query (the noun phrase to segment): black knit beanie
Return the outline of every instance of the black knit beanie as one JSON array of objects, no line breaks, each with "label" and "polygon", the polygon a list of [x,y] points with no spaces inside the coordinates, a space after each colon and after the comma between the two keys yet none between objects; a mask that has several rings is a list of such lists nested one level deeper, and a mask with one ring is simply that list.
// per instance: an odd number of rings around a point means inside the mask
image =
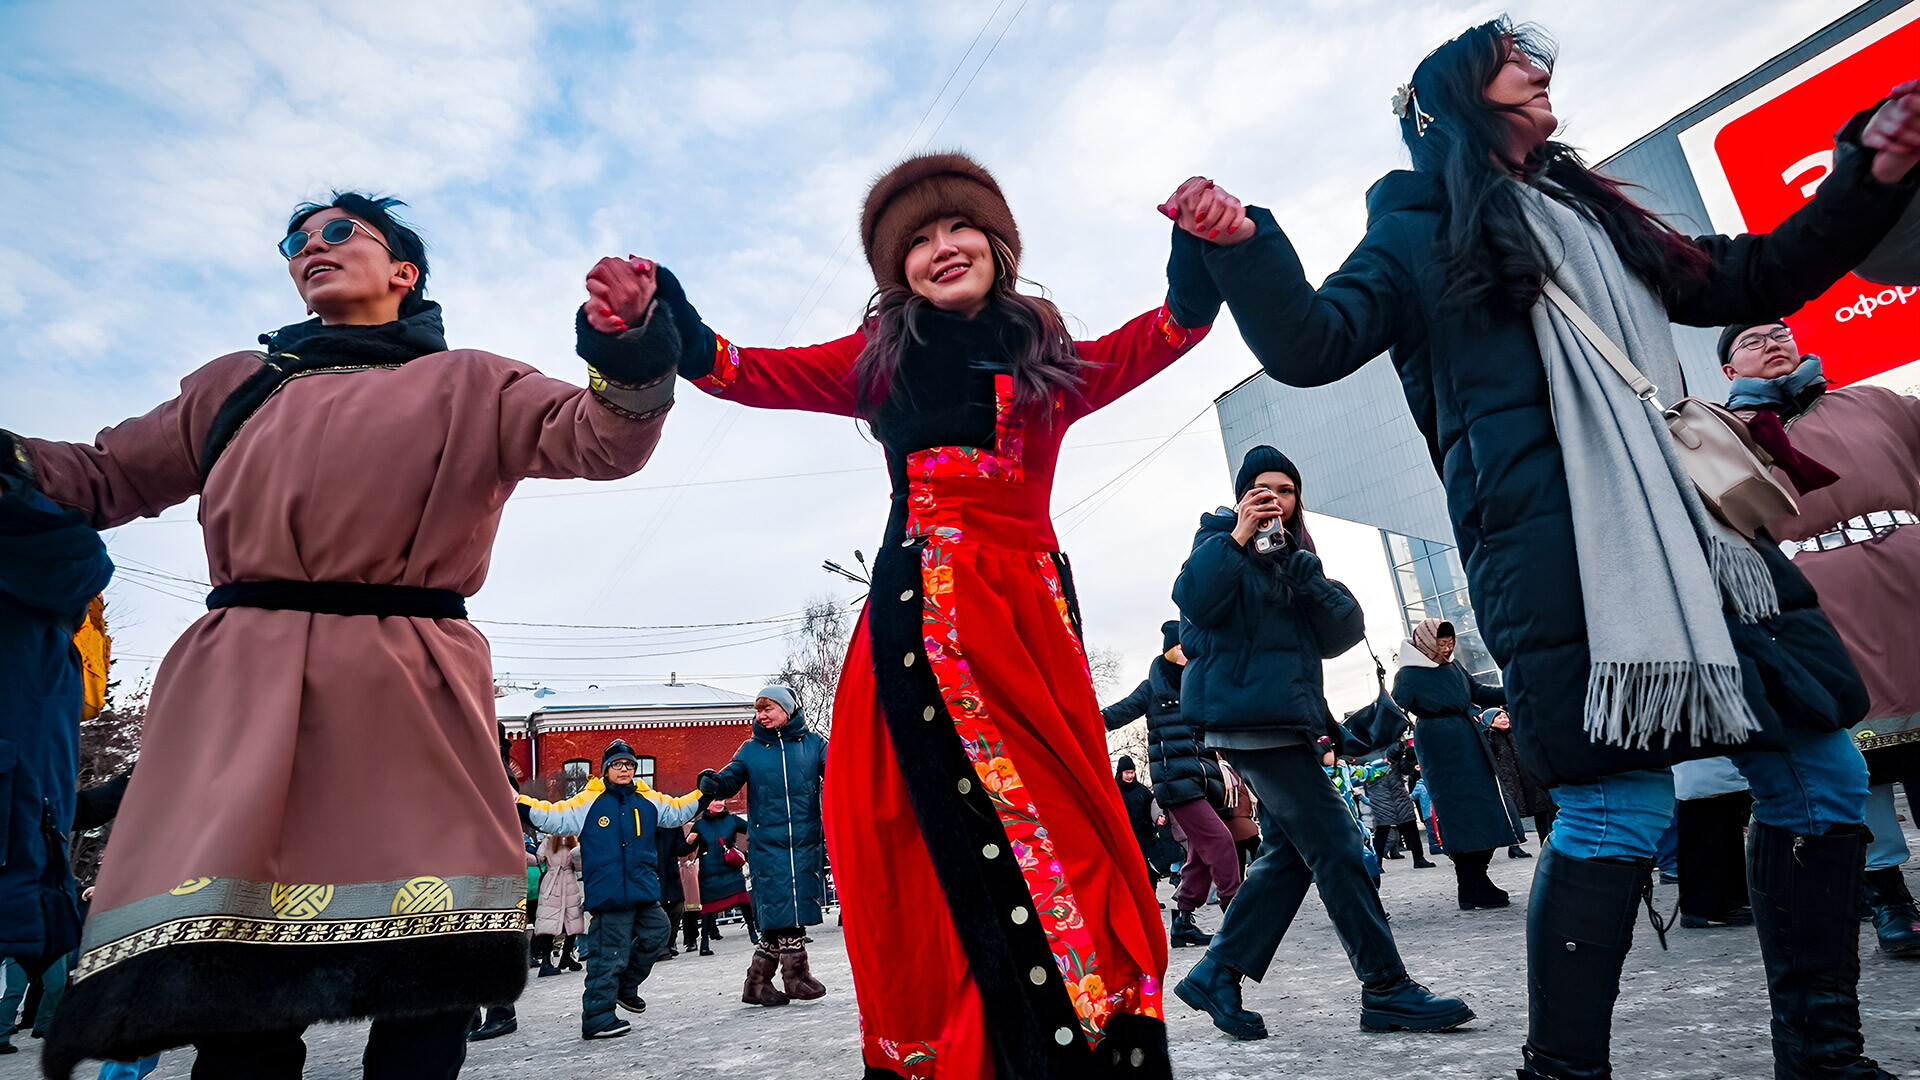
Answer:
[{"label": "black knit beanie", "polygon": [[1180,644],[1180,622],[1176,620],[1170,620],[1162,625],[1163,637],[1163,643],[1162,654],[1168,652],[1176,645]]},{"label": "black knit beanie", "polygon": [[1720,363],[1724,365],[1729,362],[1730,353],[1734,343],[1738,336],[1754,327],[1778,324],[1784,325],[1784,320],[1779,318],[1769,318],[1735,323],[1724,327],[1717,340],[1717,353]]},{"label": "black knit beanie", "polygon": [[1122,755],[1118,760],[1116,764],[1116,776],[1130,770],[1137,770],[1134,762],[1130,755]]},{"label": "black knit beanie", "polygon": [[1298,469],[1286,455],[1272,446],[1262,445],[1253,448],[1247,452],[1235,478],[1235,500],[1243,496],[1253,487],[1258,476],[1263,473],[1276,471],[1284,473],[1292,479],[1298,489],[1303,487]]},{"label": "black knit beanie", "polygon": [[626,761],[638,767],[638,759],[631,747],[625,740],[617,739],[608,744],[603,752],[601,765],[603,773],[609,764],[615,761]]}]

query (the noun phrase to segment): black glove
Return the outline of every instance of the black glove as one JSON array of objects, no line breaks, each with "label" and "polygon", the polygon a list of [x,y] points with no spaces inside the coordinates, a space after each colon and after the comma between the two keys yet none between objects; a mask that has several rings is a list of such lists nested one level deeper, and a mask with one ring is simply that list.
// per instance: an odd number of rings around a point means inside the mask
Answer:
[{"label": "black glove", "polygon": [[1167,270],[1168,288],[1167,305],[1175,321],[1185,328],[1193,329],[1212,325],[1224,300],[1205,263],[1206,242],[1175,225]]},{"label": "black glove", "polygon": [[717,792],[719,785],[718,773],[710,768],[702,771],[698,776],[696,782],[696,787],[704,800],[711,800]]},{"label": "black glove", "polygon": [[576,353],[609,382],[631,387],[647,386],[676,373],[682,355],[681,340],[675,321],[661,302],[656,299],[643,326],[617,334],[607,334],[594,329],[586,318],[584,305],[576,312]]},{"label": "black glove", "polygon": [[1314,552],[1300,548],[1287,555],[1284,567],[1287,577],[1296,589],[1312,594],[1324,590],[1327,586],[1322,562]]}]

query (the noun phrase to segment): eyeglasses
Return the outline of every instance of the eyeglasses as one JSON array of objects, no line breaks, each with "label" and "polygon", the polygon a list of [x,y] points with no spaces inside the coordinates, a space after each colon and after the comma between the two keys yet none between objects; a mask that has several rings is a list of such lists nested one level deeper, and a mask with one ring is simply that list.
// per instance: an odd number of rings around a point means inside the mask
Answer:
[{"label": "eyeglasses", "polygon": [[1734,346],[1732,351],[1744,351],[1762,349],[1768,340],[1785,345],[1791,345],[1794,339],[1791,329],[1782,326],[1769,333],[1742,337]]},{"label": "eyeglasses", "polygon": [[[355,219],[343,217],[330,220],[317,231],[320,238],[329,245],[338,245],[348,241],[356,228],[365,233],[392,256],[392,250],[377,234]],[[306,230],[296,230],[288,234],[278,245],[279,252],[289,260],[298,255],[307,245],[314,233]]]}]

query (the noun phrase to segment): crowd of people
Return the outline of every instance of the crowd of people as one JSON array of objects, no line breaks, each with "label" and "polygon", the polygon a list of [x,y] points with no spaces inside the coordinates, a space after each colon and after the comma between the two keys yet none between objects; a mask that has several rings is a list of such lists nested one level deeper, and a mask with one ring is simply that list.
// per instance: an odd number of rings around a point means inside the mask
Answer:
[{"label": "crowd of people", "polygon": [[[1916,277],[1911,206],[1920,175],[1920,79],[1871,102],[1837,134],[1832,170],[1806,205],[1767,235],[1685,236],[1553,138],[1552,49],[1537,31],[1495,19],[1428,54],[1392,101],[1411,164],[1370,188],[1366,239],[1316,288],[1274,215],[1196,176],[1158,208],[1172,223],[1164,301],[1100,338],[1074,341],[1054,303],[1023,288],[1021,231],[994,175],[962,153],[911,156],[873,182],[858,227],[876,287],[859,330],[832,342],[782,349],[741,346],[709,327],[672,271],[642,257],[600,259],[575,322],[586,387],[445,340],[423,243],[392,200],[351,193],[296,208],[278,245],[307,318],[188,374],[178,396],[82,445],[0,432],[0,790],[9,800],[0,873],[0,947],[29,977],[62,971],[41,1065],[56,1080],[89,1058],[138,1073],[160,1052],[191,1044],[196,1078],[300,1076],[312,1024],[367,1019],[366,1077],[456,1077],[471,1039],[509,1035],[526,979],[585,965],[581,1036],[626,1035],[653,965],[739,909],[756,941],[741,999],[768,1008],[830,992],[811,972],[807,928],[822,922],[830,854],[869,1077],[1170,1077],[1164,991],[1170,945],[1202,949],[1173,994],[1236,1039],[1270,1032],[1243,1000],[1316,887],[1354,970],[1363,1029],[1436,1033],[1474,1020],[1472,1007],[1413,978],[1379,896],[1384,860],[1445,854],[1464,910],[1507,906],[1487,868],[1540,834],[1527,915],[1525,1080],[1593,1080],[1611,1075],[1610,1024],[1623,962],[1668,845],[1697,922],[1755,928],[1778,1077],[1880,1077],[1860,1030],[1858,909],[1869,896],[1882,949],[1920,954],[1892,785],[1919,774],[1920,657],[1902,622],[1920,586],[1920,405],[1888,390],[1829,386],[1781,320],[1855,267]],[[619,479],[647,464],[682,380],[725,402],[858,418],[874,435],[893,481],[882,547],[836,694],[830,745],[781,685],[760,692],[751,740],[683,795],[651,790],[626,742],[606,746],[599,776],[564,800],[516,796],[496,746],[488,643],[466,620],[506,497],[523,478]],[[1360,603],[1325,570],[1306,520],[1306,477],[1279,448],[1255,447],[1237,468],[1233,504],[1202,516],[1146,681],[1102,714],[1089,671],[1073,577],[1048,512],[1065,433],[1199,346],[1223,305],[1268,376],[1297,386],[1331,383],[1387,352],[1442,480],[1492,672],[1461,664],[1461,626],[1436,616],[1411,628],[1388,694],[1340,722],[1328,713],[1321,665],[1364,640]],[[75,817],[73,727],[83,689],[72,634],[112,571],[97,532],[197,497],[214,590],[155,681],[140,759],[84,918],[63,851]],[[1720,328],[1731,418],[1798,495],[1797,511],[1747,524],[1698,491],[1651,388],[1680,386],[1671,322]],[[1163,827],[1185,841],[1171,916],[1163,922],[1150,851]],[[1148,760],[1112,768],[1105,731],[1144,717]]]}]

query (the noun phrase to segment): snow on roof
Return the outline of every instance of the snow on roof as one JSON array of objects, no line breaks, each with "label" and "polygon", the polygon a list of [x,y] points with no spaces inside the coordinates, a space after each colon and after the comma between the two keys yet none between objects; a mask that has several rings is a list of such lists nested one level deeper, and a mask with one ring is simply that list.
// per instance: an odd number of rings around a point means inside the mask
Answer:
[{"label": "snow on roof", "polygon": [[751,696],[702,684],[675,682],[595,687],[580,691],[558,691],[548,688],[520,692],[496,699],[496,717],[502,720],[525,720],[534,713],[551,714],[579,711],[629,710],[636,709],[736,708],[750,711],[755,699]]}]

